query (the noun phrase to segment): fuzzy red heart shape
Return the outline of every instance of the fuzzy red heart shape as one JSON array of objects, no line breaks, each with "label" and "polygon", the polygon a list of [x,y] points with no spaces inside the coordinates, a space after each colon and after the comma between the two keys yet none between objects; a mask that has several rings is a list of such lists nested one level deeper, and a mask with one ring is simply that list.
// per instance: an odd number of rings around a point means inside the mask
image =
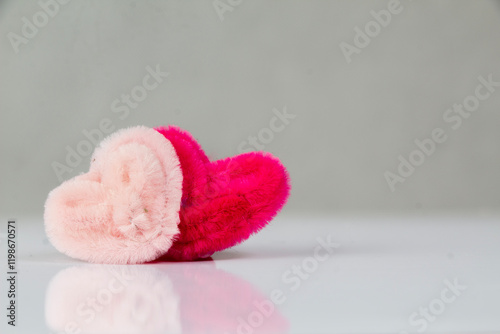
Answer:
[{"label": "fuzzy red heart shape", "polygon": [[200,146],[190,134],[175,126],[155,128],[170,141],[176,150],[182,167],[183,177],[183,192],[180,213],[179,235],[165,257],[177,260],[190,260],[207,257],[218,251],[231,247],[243,241],[266,226],[285,204],[290,193],[289,177],[285,168],[276,157],[264,152],[251,152],[211,162]]}]

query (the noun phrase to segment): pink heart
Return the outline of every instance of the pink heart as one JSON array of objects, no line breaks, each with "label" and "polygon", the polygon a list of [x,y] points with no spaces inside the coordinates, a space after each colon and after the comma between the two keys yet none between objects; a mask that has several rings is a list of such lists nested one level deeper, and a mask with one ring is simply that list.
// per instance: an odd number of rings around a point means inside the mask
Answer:
[{"label": "pink heart", "polygon": [[103,141],[94,153],[89,172],[66,181],[50,193],[45,205],[45,220],[47,233],[55,248],[70,256],[92,262],[119,263],[140,263],[153,260],[166,253],[173,243],[174,237],[178,234],[179,212],[182,190],[182,173],[177,155],[171,143],[153,129],[142,127],[136,127],[117,132]]},{"label": "pink heart", "polygon": [[183,175],[183,194],[180,212],[180,233],[164,258],[179,260],[190,260],[207,257],[218,251],[231,247],[243,241],[266,226],[285,204],[290,192],[289,177],[285,168],[276,157],[264,152],[251,152],[228,158],[211,162],[193,137],[188,133],[176,127],[159,127],[157,130],[174,145],[182,167]]}]

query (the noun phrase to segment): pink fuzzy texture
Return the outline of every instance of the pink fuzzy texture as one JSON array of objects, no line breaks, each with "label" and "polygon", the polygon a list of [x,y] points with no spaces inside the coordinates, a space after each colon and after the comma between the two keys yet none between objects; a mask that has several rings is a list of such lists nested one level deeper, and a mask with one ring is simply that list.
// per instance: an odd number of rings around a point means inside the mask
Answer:
[{"label": "pink fuzzy texture", "polygon": [[190,260],[207,257],[218,251],[231,247],[245,240],[268,224],[286,202],[290,191],[289,177],[287,171],[277,158],[268,153],[260,152],[245,153],[238,156],[210,162],[200,146],[190,134],[176,127],[158,127],[155,129],[166,137],[174,146],[182,166],[183,178],[183,192],[179,225],[180,233],[164,258],[176,260]]},{"label": "pink fuzzy texture", "polygon": [[179,211],[182,192],[182,173],[179,160],[172,144],[157,132],[152,129],[144,127],[135,127],[116,132],[101,143],[94,153],[89,172],[78,176],[65,182],[51,192],[46,200],[44,217],[47,233],[53,245],[60,251],[72,257],[96,263],[114,263],[118,264],[141,263],[153,260],[166,253],[172,245],[174,238],[178,233]]}]

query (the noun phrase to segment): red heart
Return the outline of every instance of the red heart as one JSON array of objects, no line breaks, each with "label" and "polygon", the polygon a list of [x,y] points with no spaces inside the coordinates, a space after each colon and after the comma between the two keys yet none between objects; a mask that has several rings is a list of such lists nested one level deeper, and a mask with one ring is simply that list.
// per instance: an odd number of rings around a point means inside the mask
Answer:
[{"label": "red heart", "polygon": [[251,152],[228,158],[211,162],[193,137],[188,133],[176,127],[158,127],[155,129],[166,137],[173,145],[179,158],[183,174],[183,192],[180,213],[179,234],[164,258],[176,260],[190,260],[207,257],[218,251],[231,247],[243,241],[266,226],[287,201],[290,190],[289,177],[287,171],[277,158],[268,153],[260,152]]}]

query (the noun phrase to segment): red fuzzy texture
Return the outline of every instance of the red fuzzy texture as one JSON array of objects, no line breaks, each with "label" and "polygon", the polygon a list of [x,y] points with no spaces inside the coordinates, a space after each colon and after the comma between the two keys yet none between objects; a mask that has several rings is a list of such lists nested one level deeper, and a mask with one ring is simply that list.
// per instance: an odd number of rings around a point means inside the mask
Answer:
[{"label": "red fuzzy texture", "polygon": [[231,247],[243,241],[266,226],[284,205],[288,198],[290,191],[289,177],[287,171],[277,158],[266,152],[252,152],[211,162],[193,137],[188,133],[176,127],[170,126],[155,129],[171,142],[175,149],[180,161],[183,174],[183,192],[180,213],[180,222],[178,226],[180,233],[164,258],[174,260],[191,260],[207,257],[218,251]]}]

